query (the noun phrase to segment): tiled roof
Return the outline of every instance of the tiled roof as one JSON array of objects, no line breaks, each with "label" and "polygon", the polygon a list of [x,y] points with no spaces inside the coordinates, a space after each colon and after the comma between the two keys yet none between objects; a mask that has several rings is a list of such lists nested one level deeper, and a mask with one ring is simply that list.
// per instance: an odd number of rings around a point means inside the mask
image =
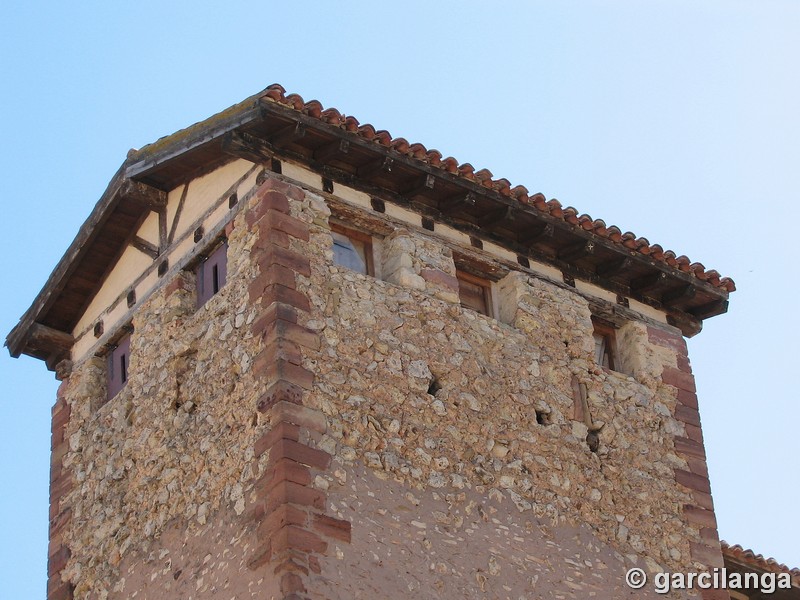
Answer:
[{"label": "tiled roof", "polygon": [[619,227],[606,224],[602,219],[594,219],[587,214],[580,214],[575,208],[565,207],[556,199],[547,200],[541,193],[532,194],[522,185],[512,186],[508,180],[503,178],[496,179],[488,169],[476,170],[470,163],[461,163],[453,157],[444,157],[435,149],[430,150],[420,143],[410,143],[402,137],[394,138],[387,130],[377,130],[370,124],[361,125],[355,117],[344,115],[335,108],[324,108],[318,100],[305,101],[299,94],[287,94],[284,88],[278,84],[273,84],[264,91],[262,97],[291,108],[304,114],[357,135],[364,139],[388,148],[434,167],[471,181],[530,206],[541,212],[562,220],[574,227],[579,228],[611,241],[631,251],[637,252],[721,289],[731,292],[736,289],[734,281],[712,269],[707,270],[703,264],[691,261],[687,256],[677,254],[630,232],[623,232]]},{"label": "tiled roof", "polygon": [[745,549],[740,545],[729,545],[726,541],[721,541],[721,545],[723,556],[740,563],[770,572],[781,573],[789,573],[796,582],[800,585],[800,568],[790,568],[785,565],[780,563],[773,558],[766,558],[760,554],[756,554],[752,549]]}]

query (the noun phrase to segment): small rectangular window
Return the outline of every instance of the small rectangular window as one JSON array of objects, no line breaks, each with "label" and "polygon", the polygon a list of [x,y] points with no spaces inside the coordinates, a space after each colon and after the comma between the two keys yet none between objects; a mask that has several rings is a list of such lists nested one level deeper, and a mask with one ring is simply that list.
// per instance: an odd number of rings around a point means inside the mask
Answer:
[{"label": "small rectangular window", "polygon": [[107,400],[114,398],[125,386],[128,380],[130,352],[130,334],[127,334],[119,340],[116,345],[109,353],[107,359]]},{"label": "small rectangular window", "polygon": [[461,306],[475,311],[488,316],[493,316],[491,293],[491,285],[489,280],[479,277],[473,275],[457,269],[456,272],[459,288],[459,295]]},{"label": "small rectangular window", "polygon": [[374,276],[372,249],[372,240],[370,236],[364,233],[347,229],[336,225],[331,225],[331,234],[333,238],[333,259],[335,264],[366,275]]},{"label": "small rectangular window", "polygon": [[227,252],[228,246],[227,241],[223,241],[203,260],[197,266],[195,272],[196,276],[197,304],[198,308],[202,306],[223,287],[226,281],[227,273]]},{"label": "small rectangular window", "polygon": [[616,365],[617,359],[616,352],[615,327],[593,318],[593,334],[595,345],[595,360],[598,365],[607,369],[616,370]]}]

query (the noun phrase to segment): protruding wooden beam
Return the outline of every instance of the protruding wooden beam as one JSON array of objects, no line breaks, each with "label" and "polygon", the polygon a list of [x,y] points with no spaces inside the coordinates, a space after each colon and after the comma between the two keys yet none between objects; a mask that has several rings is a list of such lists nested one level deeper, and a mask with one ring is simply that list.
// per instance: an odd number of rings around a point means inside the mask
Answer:
[{"label": "protruding wooden beam", "polygon": [[270,141],[273,146],[277,148],[281,148],[305,136],[306,131],[306,127],[304,123],[298,121],[283,128],[273,135]]},{"label": "protruding wooden beam", "polygon": [[266,141],[262,139],[244,132],[232,131],[225,135],[222,144],[222,151],[227,154],[250,161],[257,164],[262,164],[270,162],[273,156],[273,151]]},{"label": "protruding wooden beam", "polygon": [[339,155],[349,153],[350,145],[350,141],[345,139],[338,140],[334,140],[326,144],[324,144],[314,152],[314,159],[320,162],[326,162],[330,159]]},{"label": "protruding wooden beam", "polygon": [[466,193],[460,193],[441,200],[438,204],[438,210],[444,214],[448,214],[457,208],[463,206],[475,206],[477,199],[473,192],[468,192]]},{"label": "protruding wooden beam", "polygon": [[689,313],[695,317],[701,320],[727,312],[728,306],[728,300],[721,299],[716,301],[697,307],[688,310]]},{"label": "protruding wooden beam", "polygon": [[155,260],[160,254],[159,249],[157,246],[142,238],[138,236],[134,236],[131,241],[131,245],[136,249],[140,251]]},{"label": "protruding wooden beam", "polygon": [[380,157],[364,165],[358,169],[358,177],[370,178],[378,173],[383,172],[389,173],[392,171],[394,164],[394,160],[389,157]]},{"label": "protruding wooden beam", "polygon": [[594,253],[595,247],[595,243],[591,240],[584,240],[567,246],[558,251],[558,259],[569,262]]},{"label": "protruding wooden beam", "polygon": [[641,293],[645,293],[663,285],[667,280],[667,275],[663,272],[659,271],[654,273],[631,280],[630,285],[630,289],[635,292]]},{"label": "protruding wooden beam", "polygon": [[599,264],[596,269],[596,274],[601,277],[612,277],[624,270],[630,268],[634,261],[628,257],[612,260]]},{"label": "protruding wooden beam", "polygon": [[119,195],[123,198],[141,205],[154,212],[165,208],[167,204],[167,193],[161,190],[137,181],[127,179],[120,185]]},{"label": "protruding wooden beam", "polygon": [[418,179],[408,188],[402,192],[402,195],[408,198],[412,199],[417,196],[424,194],[434,189],[435,183],[435,176],[432,174],[428,174]]},{"label": "protruding wooden beam", "polygon": [[552,237],[554,232],[554,226],[549,223],[542,223],[537,226],[532,227],[527,231],[518,236],[518,240],[520,244],[527,247],[531,247],[535,243],[545,237]]},{"label": "protruding wooden beam", "polygon": [[504,206],[504,207],[491,211],[479,218],[478,225],[485,228],[489,228],[503,221],[510,219],[514,209],[510,206]]},{"label": "protruding wooden beam", "polygon": [[41,351],[46,351],[51,354],[60,354],[69,352],[75,340],[71,334],[35,322],[30,329],[26,349]]},{"label": "protruding wooden beam", "polygon": [[696,296],[696,289],[694,286],[687,284],[675,289],[668,290],[662,294],[661,302],[666,306],[672,306],[686,300],[690,300]]}]

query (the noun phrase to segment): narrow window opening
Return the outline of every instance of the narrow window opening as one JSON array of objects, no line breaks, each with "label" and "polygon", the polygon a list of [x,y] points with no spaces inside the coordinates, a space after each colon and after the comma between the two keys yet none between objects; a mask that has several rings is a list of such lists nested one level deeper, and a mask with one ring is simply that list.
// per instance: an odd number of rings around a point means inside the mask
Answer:
[{"label": "narrow window opening", "polygon": [[327,193],[333,193],[334,189],[334,185],[332,180],[328,178],[323,177],[322,179],[323,191]]},{"label": "narrow window opening", "polygon": [[117,395],[125,386],[128,380],[129,376],[130,340],[130,334],[126,334],[110,349],[107,359],[107,394],[106,401],[109,401]]},{"label": "narrow window opening", "polygon": [[227,275],[227,242],[223,241],[203,260],[195,267],[197,298],[197,304],[198,308],[204,305],[208,300],[219,292],[226,283]]},{"label": "narrow window opening", "polygon": [[595,318],[593,318],[593,335],[595,346],[595,362],[600,366],[606,369],[612,370],[616,370],[617,357],[615,335],[615,330],[612,325]]},{"label": "narrow window opening", "polygon": [[195,243],[196,243],[200,242],[203,238],[204,234],[204,230],[202,226],[200,226],[194,231],[194,235],[193,238]]},{"label": "narrow window opening", "polygon": [[212,267],[213,291],[214,295],[218,292],[220,288],[219,281],[219,265],[215,264]]},{"label": "narrow window opening", "polygon": [[136,302],[136,294],[135,290],[132,290],[128,292],[126,299],[127,304],[128,308],[131,308]]},{"label": "narrow window opening", "polygon": [[470,242],[472,246],[479,249],[483,249],[483,241],[478,238],[474,236],[470,236]]},{"label": "narrow window opening", "polygon": [[597,453],[598,451],[600,442],[598,432],[590,431],[587,435],[586,439],[587,445],[592,453]]},{"label": "narrow window opening", "polygon": [[462,307],[471,309],[475,311],[488,316],[492,316],[491,289],[491,284],[487,279],[479,277],[473,275],[457,269],[456,272],[456,277],[458,281],[460,302]]},{"label": "narrow window opening", "polygon": [[576,287],[575,280],[573,276],[569,274],[565,273],[562,273],[564,283],[572,287]]},{"label": "narrow window opening", "polygon": [[335,225],[331,225],[331,232],[333,243],[334,263],[354,271],[367,275],[374,275],[374,269],[372,251],[372,240],[369,235]]},{"label": "narrow window opening", "polygon": [[233,208],[238,202],[238,196],[235,192],[229,197],[228,202],[229,208]]},{"label": "narrow window opening", "polygon": [[98,338],[102,336],[104,332],[104,325],[102,320],[95,323],[93,330],[93,333],[96,338]]},{"label": "narrow window opening", "polygon": [[517,263],[526,268],[530,268],[530,262],[528,258],[524,256],[518,254],[517,259]]},{"label": "narrow window opening", "polygon": [[370,201],[372,209],[379,213],[385,213],[385,205],[384,201],[377,198],[371,198]]},{"label": "narrow window opening", "polygon": [[164,259],[158,266],[158,276],[160,277],[166,274],[167,271],[169,266],[168,260]]},{"label": "narrow window opening", "polygon": [[435,227],[435,223],[434,220],[428,217],[422,217],[421,223],[423,228],[430,231],[434,231]]},{"label": "narrow window opening", "polygon": [[536,420],[539,425],[550,425],[550,416],[547,412],[540,410],[535,410]]},{"label": "narrow window opening", "polygon": [[620,305],[625,307],[629,307],[629,299],[626,297],[622,295],[617,295],[616,302]]},{"label": "narrow window opening", "polygon": [[281,174],[282,172],[282,166],[281,161],[275,158],[271,158],[271,170],[277,174]]}]

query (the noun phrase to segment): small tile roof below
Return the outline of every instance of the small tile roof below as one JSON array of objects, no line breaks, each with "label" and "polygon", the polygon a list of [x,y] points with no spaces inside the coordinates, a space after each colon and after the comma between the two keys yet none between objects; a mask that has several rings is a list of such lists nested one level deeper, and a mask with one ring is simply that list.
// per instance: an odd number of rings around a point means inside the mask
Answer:
[{"label": "small tile roof below", "polygon": [[730,545],[724,541],[720,541],[721,545],[723,556],[739,563],[766,571],[777,573],[788,573],[794,581],[795,585],[800,585],[800,568],[790,568],[774,559],[775,558],[766,558],[750,549],[746,549],[739,545]]}]

